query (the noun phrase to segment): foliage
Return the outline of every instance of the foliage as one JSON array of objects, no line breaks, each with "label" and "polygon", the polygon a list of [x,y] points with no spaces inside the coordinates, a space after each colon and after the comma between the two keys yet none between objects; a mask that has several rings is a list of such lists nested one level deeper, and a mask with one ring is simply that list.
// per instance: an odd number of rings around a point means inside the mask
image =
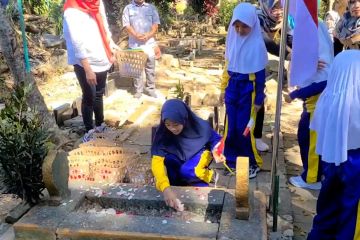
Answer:
[{"label": "foliage", "polygon": [[329,9],[329,4],[328,0],[320,0],[322,1],[318,1],[320,2],[320,6],[317,8],[319,8],[318,11],[318,16],[322,19],[324,19],[324,17],[326,13]]},{"label": "foliage", "polygon": [[41,193],[44,188],[44,184],[42,180],[42,164],[47,152],[46,143],[48,138],[48,134],[42,127],[39,115],[34,109],[30,109],[27,103],[27,98],[31,90],[31,86],[25,86],[23,82],[15,86],[10,98],[6,102],[5,107],[0,113],[0,157],[1,167],[3,174],[3,181],[7,192],[16,194],[24,200],[32,204],[37,203],[40,199]]},{"label": "foliage", "polygon": [[236,6],[238,3],[237,1],[227,0],[222,0],[220,6],[219,19],[220,17],[220,22],[227,30],[227,28],[230,23],[232,16],[233,10]]},{"label": "foliage", "polygon": [[49,6],[50,1],[48,0],[23,0],[24,2],[25,7],[30,10],[30,13],[40,15],[46,15],[49,11]]},{"label": "foliage", "polygon": [[54,25],[56,34],[59,35],[63,34],[62,33],[63,23],[63,4],[61,0],[56,0],[58,1],[52,1],[50,5],[49,18]]},{"label": "foliage", "polygon": [[183,85],[180,80],[179,80],[175,87],[177,88],[172,92],[175,94],[176,94],[176,98],[179,99],[184,100],[185,94],[185,90]]},{"label": "foliage", "polygon": [[169,27],[173,20],[174,16],[173,12],[171,8],[172,4],[176,1],[174,0],[148,0],[147,2],[151,3],[155,5],[158,11],[160,18],[161,24],[160,26],[166,29]]}]

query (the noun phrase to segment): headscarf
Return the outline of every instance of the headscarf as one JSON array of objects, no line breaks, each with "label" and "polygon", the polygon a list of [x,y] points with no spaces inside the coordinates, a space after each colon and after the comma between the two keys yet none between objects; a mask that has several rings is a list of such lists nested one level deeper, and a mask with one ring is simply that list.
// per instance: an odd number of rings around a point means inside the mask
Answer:
[{"label": "headscarf", "polygon": [[330,70],[329,78],[327,82],[327,86],[321,95],[316,106],[313,119],[309,127],[317,132],[317,137],[316,152],[322,156],[322,160],[329,163],[334,163],[338,166],[347,160],[347,151],[360,148],[360,58],[360,50],[345,50],[337,55]]},{"label": "headscarf", "polygon": [[[226,41],[226,46],[225,57],[228,62],[228,70],[234,72],[245,74],[254,73],[264,69],[268,61],[266,47],[262,35],[258,17],[257,16],[255,7],[249,3],[240,3],[234,8],[232,19],[229,26]],[[249,34],[245,36],[240,36],[235,30],[233,24],[237,19],[252,28]]]},{"label": "headscarf", "polygon": [[[331,39],[333,39],[333,35],[334,35],[335,28],[340,19],[340,18],[339,14],[335,11],[334,10],[330,10],[325,14],[324,21],[326,24],[328,28],[329,35],[331,36]],[[328,18],[332,18],[330,19],[333,21],[330,25],[328,22]]]},{"label": "headscarf", "polygon": [[[183,101],[176,99],[170,99],[165,102],[161,111],[161,119],[160,124],[156,132],[151,150],[151,155],[165,156],[167,152],[175,155],[181,160],[185,161],[191,158],[203,148],[209,140],[212,134],[212,130],[209,123],[195,115]],[[168,130],[165,125],[165,121],[166,119],[182,124],[184,127],[182,131],[179,135],[175,135]]]},{"label": "headscarf", "polygon": [[279,27],[281,27],[271,13],[271,11],[274,7],[279,5],[280,3],[281,5],[280,0],[259,0],[260,6],[260,10],[256,12],[261,22],[262,27],[263,27],[265,32],[272,32],[276,31]]},{"label": "headscarf", "polygon": [[352,17],[350,11],[346,11],[343,16],[338,23],[335,28],[335,36],[340,40],[344,40],[352,37],[355,35],[360,34],[360,18],[358,17]]},{"label": "headscarf", "polygon": [[107,36],[107,34],[104,25],[104,21],[107,19],[103,19],[99,9],[100,7],[100,1],[102,0],[67,0],[64,6],[64,11],[69,8],[74,8],[79,10],[88,14],[93,18],[94,18],[98,26],[102,40],[103,40],[103,45],[107,56],[110,62],[113,62],[113,58],[110,46],[110,40]]},{"label": "headscarf", "polygon": [[324,23],[325,22],[319,21],[318,26],[319,54],[318,59],[323,61],[327,63],[326,64],[325,68],[316,71],[316,73],[311,77],[301,82],[301,86],[300,84],[299,87],[305,87],[318,82],[326,81],[328,77],[330,66],[333,61],[334,57],[333,43],[328,33],[328,29]]}]

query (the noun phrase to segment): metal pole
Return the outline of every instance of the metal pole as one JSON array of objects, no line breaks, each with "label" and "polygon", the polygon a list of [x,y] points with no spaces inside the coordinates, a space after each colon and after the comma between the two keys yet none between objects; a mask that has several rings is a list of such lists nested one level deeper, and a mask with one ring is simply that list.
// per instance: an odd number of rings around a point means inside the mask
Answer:
[{"label": "metal pole", "polygon": [[26,73],[30,73],[31,69],[29,58],[29,54],[27,41],[26,36],[25,27],[25,23],[23,13],[22,1],[20,0],[17,1],[18,5],[18,8],[20,20],[20,24],[22,35],[23,46],[25,66]]},{"label": "metal pole", "polygon": [[281,35],[279,60],[278,75],[277,97],[276,101],[275,124],[273,132],[272,160],[271,175],[271,194],[270,196],[269,207],[271,211],[273,205],[273,201],[278,201],[274,199],[276,193],[274,196],[275,184],[275,178],[277,174],[278,147],[279,143],[280,123],[281,112],[282,100],[282,85],[284,77],[284,71],[285,51],[287,43],[288,16],[289,8],[289,0],[285,0],[283,11],[283,19]]}]

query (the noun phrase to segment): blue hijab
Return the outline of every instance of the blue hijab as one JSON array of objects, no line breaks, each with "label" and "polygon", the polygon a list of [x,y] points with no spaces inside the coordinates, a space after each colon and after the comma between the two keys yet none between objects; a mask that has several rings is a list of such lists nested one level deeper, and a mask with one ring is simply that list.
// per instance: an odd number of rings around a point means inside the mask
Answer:
[{"label": "blue hijab", "polygon": [[[166,100],[161,111],[161,119],[160,124],[155,134],[154,141],[151,150],[151,154],[165,157],[166,153],[170,153],[176,155],[181,160],[185,161],[191,158],[203,148],[209,140],[212,134],[212,130],[208,122],[200,118],[190,110],[190,109],[183,101],[176,99]],[[182,131],[179,135],[175,135],[168,130],[165,125],[165,120],[168,119],[172,121],[183,125],[184,127]]]}]

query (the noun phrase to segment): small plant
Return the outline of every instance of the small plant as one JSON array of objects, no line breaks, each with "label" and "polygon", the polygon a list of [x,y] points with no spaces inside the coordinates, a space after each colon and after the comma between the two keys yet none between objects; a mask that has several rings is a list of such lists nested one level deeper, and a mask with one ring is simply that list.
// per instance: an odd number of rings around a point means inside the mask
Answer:
[{"label": "small plant", "polygon": [[236,6],[238,3],[238,1],[230,0],[223,0],[222,2],[221,0],[219,15],[220,23],[227,29],[232,17],[233,11],[233,10]]},{"label": "small plant", "polygon": [[31,90],[31,86],[26,86],[22,83],[15,86],[10,98],[6,100],[5,107],[0,113],[0,158],[3,182],[5,187],[5,192],[16,194],[25,201],[31,204],[37,203],[40,199],[44,186],[42,179],[42,163],[47,153],[47,149],[46,145],[48,137],[48,133],[42,128],[42,124],[38,113],[33,109],[28,106],[26,100]]},{"label": "small plant", "polygon": [[180,80],[179,80],[175,87],[176,87],[176,88],[173,93],[176,94],[176,98],[179,99],[184,100],[185,94],[185,90],[183,85]]}]

